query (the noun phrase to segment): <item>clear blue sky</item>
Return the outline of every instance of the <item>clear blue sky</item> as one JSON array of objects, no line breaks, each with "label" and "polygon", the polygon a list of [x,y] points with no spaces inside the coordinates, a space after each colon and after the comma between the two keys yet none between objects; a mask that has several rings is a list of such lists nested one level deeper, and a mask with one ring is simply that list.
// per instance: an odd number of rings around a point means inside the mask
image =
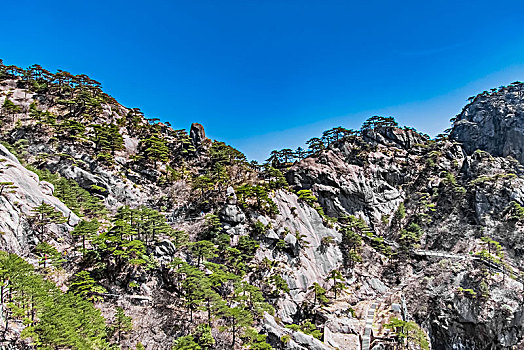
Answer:
[{"label": "clear blue sky", "polygon": [[140,107],[148,116],[171,122],[175,128],[188,128],[193,121],[203,123],[209,137],[227,142],[245,152],[250,159],[264,159],[272,149],[297,146],[326,129],[339,125],[349,128],[359,128],[363,120],[374,114],[395,116],[400,123],[434,135],[449,127],[449,119],[459,112],[469,96],[490,88],[524,79],[524,31],[522,27],[523,1],[390,1],[271,0],[99,1],[21,1],[2,2],[0,56],[6,63],[26,67],[35,62],[50,69],[63,69],[76,74],[84,73],[101,82],[107,92],[129,107]]}]

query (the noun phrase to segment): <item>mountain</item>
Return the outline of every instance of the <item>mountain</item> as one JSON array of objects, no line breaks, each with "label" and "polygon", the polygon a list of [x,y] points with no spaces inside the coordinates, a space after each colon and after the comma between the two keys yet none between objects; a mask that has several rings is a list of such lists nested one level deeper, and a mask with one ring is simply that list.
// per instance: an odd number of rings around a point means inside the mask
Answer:
[{"label": "mountain", "polygon": [[413,349],[515,349],[524,348],[523,265],[524,184],[521,82],[477,95],[454,120],[451,130],[433,139],[409,127],[399,127],[392,117],[371,117],[359,131],[336,127],[309,141],[309,150],[275,150],[265,164],[249,162],[241,152],[222,142],[208,139],[201,124],[194,123],[188,132],[145,117],[139,110],[122,106],[89,77],[61,71],[52,73],[37,65],[25,69],[0,64],[0,220],[1,344],[16,349],[392,349],[404,346]]}]

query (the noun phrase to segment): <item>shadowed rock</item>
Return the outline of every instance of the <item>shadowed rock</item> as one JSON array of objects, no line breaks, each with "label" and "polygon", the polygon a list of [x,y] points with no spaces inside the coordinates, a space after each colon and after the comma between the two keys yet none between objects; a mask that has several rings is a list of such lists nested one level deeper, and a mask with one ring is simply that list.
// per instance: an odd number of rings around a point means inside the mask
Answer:
[{"label": "shadowed rock", "polygon": [[488,152],[494,156],[511,156],[524,164],[524,114],[521,84],[504,88],[495,93],[478,95],[471,103],[467,105],[457,117],[450,135],[451,139],[461,142],[466,152],[471,154],[478,149]]},{"label": "shadowed rock", "polygon": [[204,128],[201,124],[197,123],[193,123],[191,126],[190,133],[190,137],[194,146],[198,149],[206,138]]}]

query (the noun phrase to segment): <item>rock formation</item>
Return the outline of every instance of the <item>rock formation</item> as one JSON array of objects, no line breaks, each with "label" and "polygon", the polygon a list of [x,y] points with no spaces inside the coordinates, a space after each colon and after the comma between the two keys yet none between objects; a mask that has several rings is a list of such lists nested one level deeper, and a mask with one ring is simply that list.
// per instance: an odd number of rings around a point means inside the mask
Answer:
[{"label": "rock formation", "polygon": [[[144,118],[140,111],[122,106],[85,77],[53,75],[44,84],[37,68],[28,69],[23,76],[0,64],[0,117],[3,123],[0,152],[0,249],[20,256],[33,265],[36,273],[57,284],[61,291],[79,295],[95,305],[110,332],[100,336],[100,349],[112,347],[157,349],[181,348],[232,349],[389,349],[404,333],[388,323],[401,322],[411,330],[409,349],[451,349],[521,349],[524,345],[523,295],[524,209],[524,115],[521,111],[521,83],[474,97],[454,122],[450,135],[433,139],[410,128],[399,128],[395,123],[376,125],[330,138],[293,163],[288,158],[262,168],[247,162],[243,154],[222,142],[207,140],[203,126],[194,122],[189,133]],[[24,312],[7,313],[10,322],[3,345],[23,349],[41,348],[30,339],[43,338],[42,327],[26,328],[30,324],[42,325],[54,316],[42,305],[35,305],[35,320],[23,316],[32,312],[26,289],[23,294],[5,275],[11,266],[4,266],[0,277]],[[47,340],[49,347],[76,348],[70,344]],[[127,318],[132,317],[132,329],[116,331]],[[21,337],[23,329],[31,329],[30,338]],[[76,289],[79,284],[89,289],[86,294]],[[37,216],[37,211],[42,202],[48,206]],[[79,283],[79,275],[90,278]],[[2,298],[2,311],[8,307]]]},{"label": "rock formation", "polygon": [[206,138],[204,128],[201,124],[197,123],[193,123],[191,126],[190,131],[190,136],[193,144],[197,149],[200,148],[203,142]]}]

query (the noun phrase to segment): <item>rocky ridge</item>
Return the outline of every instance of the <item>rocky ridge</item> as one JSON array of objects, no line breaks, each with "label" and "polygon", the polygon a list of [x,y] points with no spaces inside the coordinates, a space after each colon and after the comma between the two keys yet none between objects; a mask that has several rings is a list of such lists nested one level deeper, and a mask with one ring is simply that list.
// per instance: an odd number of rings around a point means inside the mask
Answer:
[{"label": "rocky ridge", "polygon": [[[93,113],[78,104],[79,112],[72,113],[62,104],[60,93],[36,90],[24,85],[22,78],[8,74],[1,79],[0,100],[5,125],[2,138],[10,150],[0,145],[0,178],[7,191],[0,195],[1,249],[24,257],[39,267],[36,245],[43,240],[68,255],[63,277],[51,276],[65,291],[70,287],[74,274],[84,269],[95,271],[78,252],[81,244],[70,234],[81,219],[58,196],[56,186],[38,177],[50,173],[72,181],[103,203],[111,216],[124,204],[136,209],[144,205],[161,213],[175,232],[187,232],[189,241],[196,242],[204,235],[220,246],[219,235],[228,235],[228,245],[239,251],[254,238],[257,247],[247,261],[242,280],[259,288],[276,313],[265,313],[252,324],[274,349],[360,349],[370,307],[394,291],[403,296],[407,310],[402,314],[392,312],[393,305],[381,305],[383,318],[374,327],[383,331],[393,316],[416,321],[434,349],[510,349],[524,346],[522,283],[510,276],[522,266],[523,197],[521,116],[519,84],[474,98],[455,121],[449,137],[434,140],[409,128],[377,126],[334,141],[325,148],[281,169],[289,185],[278,185],[279,174],[249,165],[237,151],[216,141],[207,140],[202,126],[194,123],[189,133],[173,129],[166,124],[147,121],[135,110],[123,107],[106,96]],[[163,235],[147,248],[159,265],[151,269],[130,265],[97,275],[98,282],[108,291],[95,303],[109,321],[115,317],[115,305],[122,306],[134,321],[133,329],[120,340],[121,347],[132,348],[139,342],[147,349],[167,349],[175,340],[195,332],[195,326],[189,326],[175,267],[171,263],[179,260],[200,268],[190,248],[181,246],[172,236]],[[44,201],[67,217],[67,222],[49,225],[43,237],[31,222],[35,208]],[[314,284],[331,289],[329,274],[334,270],[341,271],[346,289],[336,299],[330,290],[328,303],[318,303]],[[79,120],[89,113],[92,125],[68,142],[55,142],[66,120]],[[104,149],[97,138],[97,125],[117,125],[123,146]],[[215,349],[231,349],[231,333],[219,330],[227,320],[217,318],[211,332]],[[486,248],[497,249],[497,256],[487,253],[501,272],[471,257],[486,254]],[[168,151],[168,159],[146,152],[160,138]],[[308,319],[324,334],[320,337],[293,326],[304,325]],[[8,339],[18,346],[35,346],[14,333]],[[374,345],[389,348],[397,338],[392,335],[386,340],[375,339]],[[57,115],[58,122],[42,122],[41,111]],[[206,312],[195,310],[195,320],[206,323]],[[269,281],[274,276],[282,277],[282,291]],[[416,254],[417,251],[446,252],[449,256]],[[102,227],[109,228],[117,222],[101,217]],[[238,349],[251,346],[245,338],[235,345]],[[6,99],[20,108],[8,111]],[[209,262],[220,262],[221,256],[209,258]],[[114,268],[114,257],[104,262]],[[219,221],[210,229],[210,217]]]}]

